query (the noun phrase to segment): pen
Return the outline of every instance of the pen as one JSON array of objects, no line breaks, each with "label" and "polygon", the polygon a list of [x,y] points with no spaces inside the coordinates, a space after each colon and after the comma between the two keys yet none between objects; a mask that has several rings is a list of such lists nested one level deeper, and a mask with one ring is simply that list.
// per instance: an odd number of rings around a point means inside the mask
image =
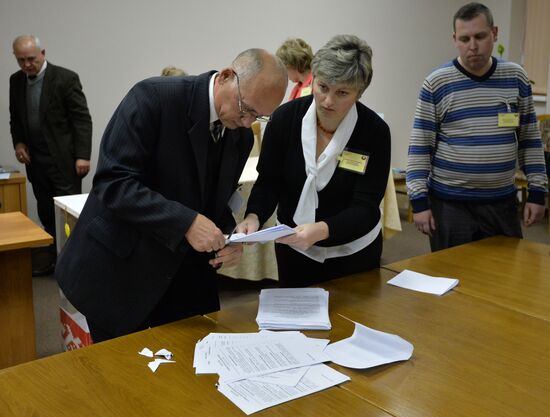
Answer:
[{"label": "pen", "polygon": [[226,239],[226,245],[229,244],[230,244],[230,240],[233,234],[235,233],[237,226],[235,226],[231,231]]},{"label": "pen", "polygon": [[[230,243],[230,239],[236,230],[237,226],[235,226],[228,235],[225,241],[225,245],[231,244]],[[214,267],[216,270],[222,267],[223,265],[223,263],[221,263]],[[214,254],[215,258],[218,256],[218,252],[217,250]]]}]

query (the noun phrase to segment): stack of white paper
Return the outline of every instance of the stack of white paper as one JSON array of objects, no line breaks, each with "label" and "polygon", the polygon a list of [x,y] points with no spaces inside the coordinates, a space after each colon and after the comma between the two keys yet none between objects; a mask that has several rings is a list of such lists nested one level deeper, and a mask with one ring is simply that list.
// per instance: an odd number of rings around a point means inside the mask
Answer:
[{"label": "stack of white paper", "polygon": [[197,373],[216,373],[220,375],[218,390],[248,414],[297,398],[313,393],[348,380],[349,377],[321,364],[329,359],[323,351],[329,341],[309,338],[298,332],[283,332],[279,333],[264,331],[258,333],[246,333],[232,334],[212,333],[197,343],[195,350],[194,365]]},{"label": "stack of white paper", "polygon": [[260,294],[259,310],[256,319],[260,329],[300,329],[323,330],[331,329],[331,325],[328,312],[328,292],[321,288],[286,288],[284,289],[263,289]]},{"label": "stack of white paper", "polygon": [[434,294],[441,295],[452,289],[459,283],[458,279],[445,278],[441,277],[435,277],[408,270],[404,270],[386,283],[412,290]]}]

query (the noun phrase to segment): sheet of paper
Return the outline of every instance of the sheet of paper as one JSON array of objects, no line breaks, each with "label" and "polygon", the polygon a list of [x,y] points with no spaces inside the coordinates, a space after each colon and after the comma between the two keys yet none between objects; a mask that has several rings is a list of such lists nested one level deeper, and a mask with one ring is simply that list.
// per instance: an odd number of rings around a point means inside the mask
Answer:
[{"label": "sheet of paper", "polygon": [[375,330],[355,322],[355,330],[352,336],[327,346],[325,352],[333,362],[343,366],[358,369],[363,369],[397,361],[406,360],[410,359],[414,349],[413,345],[399,336]]},{"label": "sheet of paper", "polygon": [[10,177],[10,173],[8,172],[6,173],[0,173],[0,180],[9,179]]},{"label": "sheet of paper", "polygon": [[235,233],[230,237],[229,242],[232,243],[263,243],[276,240],[276,239],[293,234],[295,233],[294,229],[286,225],[282,224],[265,229],[263,229],[253,233],[247,235],[243,233]]},{"label": "sheet of paper", "polygon": [[254,377],[248,378],[248,380],[258,382],[289,386],[294,387],[297,385],[310,368],[309,365],[305,367],[295,368],[283,371],[268,374]]},{"label": "sheet of paper", "polygon": [[420,273],[408,270],[404,270],[386,283],[408,289],[432,294],[441,295],[452,289],[459,283],[458,279],[438,277],[434,277]]},{"label": "sheet of paper", "polygon": [[263,289],[260,294],[260,300],[258,312],[256,319],[259,325],[260,329],[330,329],[331,327],[328,310],[328,291],[321,288],[284,288],[282,289]]},{"label": "sheet of paper", "polygon": [[211,333],[206,337],[197,343],[195,347],[195,353],[193,366],[196,368],[196,374],[214,373],[218,373],[218,364],[216,360],[216,353],[218,349],[225,346],[246,345],[257,342],[265,341],[290,339],[291,340],[306,340],[306,336],[299,332],[277,332],[263,331],[258,333]]},{"label": "sheet of paper", "polygon": [[215,353],[218,368],[217,372],[220,376],[220,382],[228,383],[247,378],[320,363],[328,361],[328,356],[320,350],[313,349],[309,343],[301,341],[284,339],[264,341],[246,345],[238,345],[221,347]]},{"label": "sheet of paper", "polygon": [[313,365],[301,380],[296,387],[292,387],[246,380],[225,384],[219,384],[218,390],[248,415],[275,405],[308,395],[342,383],[349,380],[349,377],[325,365]]}]

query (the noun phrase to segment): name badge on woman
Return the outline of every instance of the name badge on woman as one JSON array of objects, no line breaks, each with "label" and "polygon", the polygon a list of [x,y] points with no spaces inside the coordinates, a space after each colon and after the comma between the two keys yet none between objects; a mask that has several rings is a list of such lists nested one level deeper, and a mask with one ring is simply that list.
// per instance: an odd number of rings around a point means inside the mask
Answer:
[{"label": "name badge on woman", "polygon": [[338,158],[339,162],[338,167],[347,170],[357,173],[364,174],[369,160],[370,154],[364,154],[351,151],[346,149],[342,151],[342,152]]}]

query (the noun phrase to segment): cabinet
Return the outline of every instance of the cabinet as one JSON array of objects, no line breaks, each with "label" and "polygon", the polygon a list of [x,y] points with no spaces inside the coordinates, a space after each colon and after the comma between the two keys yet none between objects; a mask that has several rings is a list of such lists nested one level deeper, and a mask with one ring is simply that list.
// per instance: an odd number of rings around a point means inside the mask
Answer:
[{"label": "cabinet", "polygon": [[19,211],[27,215],[26,178],[22,173],[11,173],[9,179],[0,179],[0,213],[14,212]]}]

